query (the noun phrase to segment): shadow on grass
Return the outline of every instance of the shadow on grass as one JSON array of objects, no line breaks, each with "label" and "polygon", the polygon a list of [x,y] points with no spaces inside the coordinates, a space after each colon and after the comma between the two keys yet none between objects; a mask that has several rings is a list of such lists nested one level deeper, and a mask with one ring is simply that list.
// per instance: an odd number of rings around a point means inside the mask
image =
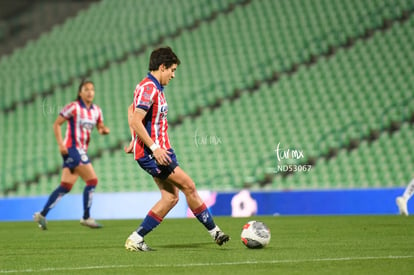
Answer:
[{"label": "shadow on grass", "polygon": [[202,243],[191,243],[181,244],[183,243],[177,244],[160,245],[156,245],[159,247],[166,248],[181,248],[185,249],[194,248],[202,247],[211,246],[212,242],[204,242]]}]

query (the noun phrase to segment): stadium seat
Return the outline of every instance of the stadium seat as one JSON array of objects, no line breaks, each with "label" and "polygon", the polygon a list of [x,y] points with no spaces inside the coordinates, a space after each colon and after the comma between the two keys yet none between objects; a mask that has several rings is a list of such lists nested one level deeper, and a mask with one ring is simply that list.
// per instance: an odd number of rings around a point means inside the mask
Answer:
[{"label": "stadium seat", "polygon": [[[171,8],[163,11],[160,18],[174,18],[168,26],[146,12],[152,1],[127,1],[121,6],[108,0],[94,4],[86,10],[0,61],[0,80],[6,92],[0,106],[3,110],[18,102],[16,109],[0,119],[6,137],[0,144],[5,169],[16,171],[13,175],[2,175],[2,190],[10,189],[11,182],[20,182],[23,186],[37,175],[53,171],[61,165],[51,127],[59,108],[75,98],[79,77],[91,71],[90,77],[96,84],[96,103],[104,109],[105,122],[111,129],[111,135],[103,137],[94,132],[89,154],[99,157],[94,161],[104,192],[156,190],[149,176],[139,170],[135,162],[123,154],[121,144],[129,141],[129,130],[126,121],[126,108],[131,102],[135,85],[146,73],[149,53],[160,37],[175,49],[182,61],[175,78],[167,87],[167,98],[170,106],[169,117],[171,124],[185,116],[183,123],[169,129],[180,162],[201,186],[224,190],[236,189],[246,181],[261,181],[277,164],[274,150],[278,144],[304,149],[305,157],[315,156],[320,158],[311,173],[300,173],[284,178],[275,175],[271,186],[275,189],[381,187],[400,184],[400,180],[408,180],[413,166],[402,166],[395,158],[386,166],[385,156],[402,155],[412,143],[405,123],[412,100],[413,70],[408,61],[413,59],[413,19],[394,23],[388,30],[375,32],[368,40],[356,39],[367,30],[381,27],[384,20],[394,20],[414,7],[412,1],[317,1],[310,3],[304,0],[282,1],[252,1],[242,5],[236,0],[201,4],[196,1],[164,1]],[[371,144],[363,143],[372,130],[384,132],[395,120],[402,124],[396,135],[383,135]],[[41,179],[38,187],[19,187],[18,194],[34,192],[48,193],[46,179]],[[311,56],[318,56],[317,62],[311,66],[300,66],[292,73],[288,72],[294,64],[305,64]],[[196,147],[194,137],[196,130],[207,139],[205,144]],[[322,159],[333,148],[339,148],[339,155],[328,161]],[[361,142],[356,149],[347,153],[344,148],[356,139]],[[193,29],[184,29],[176,36],[171,36],[179,29],[191,25],[196,21],[203,22]],[[21,142],[32,145],[19,150],[15,136],[22,137]],[[280,76],[277,82],[267,81],[276,71]],[[356,40],[350,47],[341,48],[349,38]],[[53,87],[51,95],[39,96],[39,92],[47,91]],[[331,56],[324,56],[332,46],[337,49]],[[236,90],[242,91],[240,98],[231,99]],[[198,117],[188,118],[201,108],[203,112]],[[214,19],[205,21],[214,11],[219,13]],[[258,82],[259,88],[250,94],[249,89]],[[234,8],[231,12],[221,13],[232,4]],[[89,38],[89,47],[83,45],[85,36]],[[79,183],[74,192],[81,192],[83,186]],[[217,108],[209,109],[217,101],[222,103]],[[144,53],[135,55],[145,45]],[[276,26],[270,35],[269,25]],[[386,146],[399,149],[379,149]],[[64,86],[71,78],[74,82]],[[111,65],[102,71],[105,64]],[[221,139],[220,145],[213,142]]]}]

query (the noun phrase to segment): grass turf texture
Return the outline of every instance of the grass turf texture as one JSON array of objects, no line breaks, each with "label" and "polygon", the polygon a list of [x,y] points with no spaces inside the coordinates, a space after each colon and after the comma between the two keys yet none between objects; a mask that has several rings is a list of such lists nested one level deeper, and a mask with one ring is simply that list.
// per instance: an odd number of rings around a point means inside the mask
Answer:
[{"label": "grass turf texture", "polygon": [[[414,267],[414,217],[388,216],[292,216],[290,217],[265,217],[243,218],[215,217],[216,221],[224,231],[231,235],[231,241],[221,247],[216,245],[201,225],[194,219],[167,219],[154,231],[146,237],[146,242],[157,251],[142,253],[126,251],[123,246],[127,237],[139,224],[139,220],[113,220],[101,221],[105,227],[99,230],[83,227],[76,221],[52,221],[48,223],[49,231],[40,231],[34,222],[0,222],[0,273],[99,274],[283,274],[412,274]],[[240,239],[241,227],[248,221],[255,219],[265,222],[271,230],[272,236],[270,244],[265,249],[253,250],[245,248]]]}]

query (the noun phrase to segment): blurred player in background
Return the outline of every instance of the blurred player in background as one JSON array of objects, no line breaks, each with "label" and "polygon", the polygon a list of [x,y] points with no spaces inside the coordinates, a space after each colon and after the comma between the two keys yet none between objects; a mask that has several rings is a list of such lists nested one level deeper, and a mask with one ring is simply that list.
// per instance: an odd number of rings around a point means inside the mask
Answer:
[{"label": "blurred player in background", "polygon": [[152,176],[161,193],[161,198],[151,209],[139,227],[126,239],[125,248],[132,251],[148,251],[152,250],[144,241],[145,236],[161,223],[170,210],[177,204],[180,190],[184,193],[189,207],[199,221],[203,224],[217,244],[221,245],[229,240],[229,236],[223,233],[215,223],[209,210],[199,195],[192,179],[179,167],[174,151],[171,147],[167,131],[168,127],[167,118],[168,107],[164,93],[164,88],[175,76],[175,72],[180,61],[174,52],[168,47],[155,49],[151,54],[149,65],[149,74],[137,86],[134,93],[134,100],[128,111],[128,122],[131,129],[132,139],[128,147],[124,147],[127,153],[132,153],[140,166]]},{"label": "blurred player in background", "polygon": [[[92,203],[93,193],[98,182],[94,169],[87,155],[88,146],[92,129],[96,126],[100,134],[104,135],[109,134],[110,130],[103,124],[103,115],[101,109],[93,103],[95,92],[93,81],[82,81],[78,90],[77,100],[66,105],[62,110],[53,125],[53,129],[60,152],[63,158],[63,168],[60,185],[51,193],[42,211],[35,213],[33,217],[41,229],[47,230],[46,216],[49,212],[63,196],[71,190],[79,176],[85,181],[86,185],[83,192],[83,205],[84,211],[82,219],[80,221],[81,225],[87,226],[91,228],[100,228],[102,226],[90,217],[90,210]],[[67,121],[66,138],[62,139],[61,125]]]},{"label": "blurred player in background", "polygon": [[400,214],[403,215],[407,216],[409,215],[407,207],[407,203],[409,199],[413,196],[414,192],[414,180],[413,178],[407,186],[402,196],[397,197],[396,199],[396,203],[399,209]]}]

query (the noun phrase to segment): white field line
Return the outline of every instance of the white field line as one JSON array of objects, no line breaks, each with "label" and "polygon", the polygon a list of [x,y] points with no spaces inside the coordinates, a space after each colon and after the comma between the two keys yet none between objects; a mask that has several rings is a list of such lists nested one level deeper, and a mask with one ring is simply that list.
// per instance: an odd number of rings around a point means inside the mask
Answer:
[{"label": "white field line", "polygon": [[256,261],[231,262],[211,263],[197,263],[175,264],[163,264],[145,265],[141,264],[131,265],[105,265],[95,266],[73,267],[39,268],[41,269],[24,269],[20,270],[16,269],[12,270],[0,270],[0,273],[21,273],[42,272],[65,271],[90,270],[94,270],[120,268],[129,268],[133,267],[138,268],[163,268],[186,267],[218,266],[246,265],[257,264],[289,264],[294,263],[317,262],[333,262],[350,261],[373,260],[382,260],[386,259],[393,260],[405,259],[414,258],[414,255],[398,256],[394,256],[391,255],[387,256],[378,256],[356,257],[330,258],[303,259],[285,260]]}]

